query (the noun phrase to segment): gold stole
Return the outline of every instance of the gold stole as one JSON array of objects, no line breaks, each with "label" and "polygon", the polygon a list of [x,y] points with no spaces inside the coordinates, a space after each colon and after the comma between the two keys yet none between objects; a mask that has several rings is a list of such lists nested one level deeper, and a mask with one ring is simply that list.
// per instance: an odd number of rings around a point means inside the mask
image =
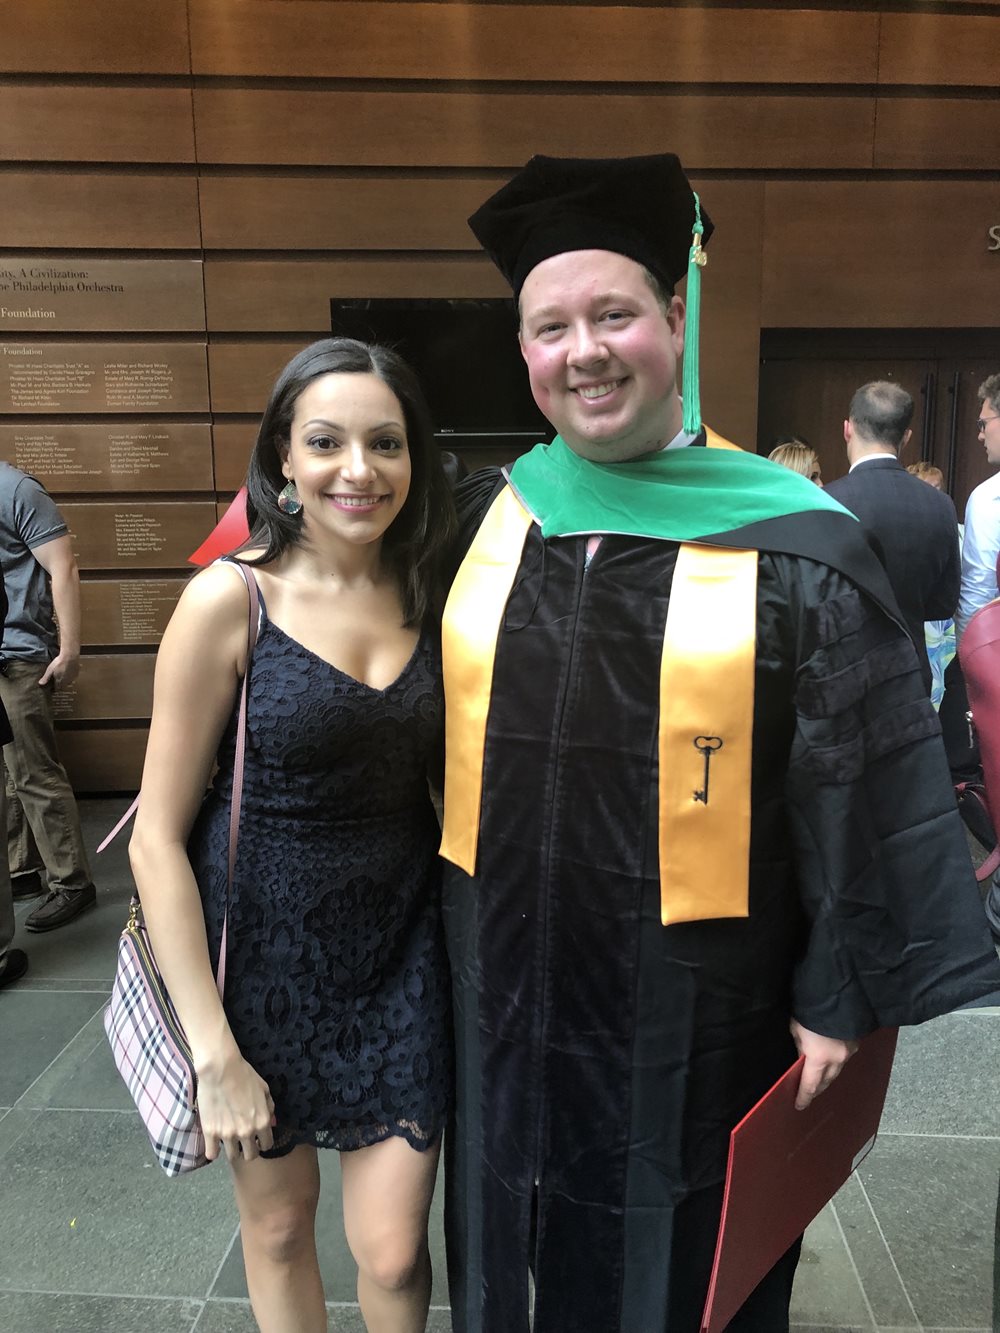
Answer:
[{"label": "gold stole", "polygon": [[442,650],[446,711],[445,734],[446,756],[444,791],[444,818],[440,855],[474,876],[479,833],[485,744],[497,640],[505,608],[521,558],[525,539],[533,521],[507,485],[491,505],[454,579],[442,618]]},{"label": "gold stole", "polygon": [[[683,543],[680,548],[671,589],[661,662],[659,713],[659,855],[662,923],[748,916],[751,773],[755,655],[757,552]],[[446,767],[441,855],[471,875],[475,874],[481,811],[485,746],[496,648],[504,612],[533,519],[507,485],[491,505],[456,576],[443,614],[442,641],[446,706]],[[737,447],[710,434],[712,447]]]}]

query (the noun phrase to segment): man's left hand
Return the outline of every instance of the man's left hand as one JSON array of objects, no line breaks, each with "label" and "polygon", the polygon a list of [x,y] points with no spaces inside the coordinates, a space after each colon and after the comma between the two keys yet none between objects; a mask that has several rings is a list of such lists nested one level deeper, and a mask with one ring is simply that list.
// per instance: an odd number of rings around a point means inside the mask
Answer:
[{"label": "man's left hand", "polygon": [[820,1035],[805,1028],[794,1019],[790,1022],[790,1029],[798,1051],[805,1059],[795,1104],[797,1110],[803,1110],[836,1079],[849,1058],[858,1048],[858,1041],[845,1041]]},{"label": "man's left hand", "polygon": [[60,654],[52,660],[39,680],[39,686],[43,686],[51,682],[57,687],[70,685],[77,678],[80,668],[79,656],[72,656]]}]

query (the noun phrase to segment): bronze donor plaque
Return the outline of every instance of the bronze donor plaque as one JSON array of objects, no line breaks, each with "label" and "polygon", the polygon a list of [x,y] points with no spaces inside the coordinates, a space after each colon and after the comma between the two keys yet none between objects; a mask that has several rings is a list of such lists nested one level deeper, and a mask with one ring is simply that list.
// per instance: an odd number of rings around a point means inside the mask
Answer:
[{"label": "bronze donor plaque", "polygon": [[128,655],[86,655],[82,657],[80,673],[73,685],[57,689],[52,698],[55,717],[60,720],[88,721],[102,719],[149,719],[151,712],[153,677],[155,658],[154,654],[132,654]]},{"label": "bronze donor plaque", "polygon": [[30,257],[0,258],[0,332],[135,332],[201,331],[206,327],[201,261],[184,259],[58,260]]},{"label": "bronze donor plaque", "polygon": [[52,492],[179,491],[213,490],[211,428],[206,424],[165,422],[80,424],[36,422],[0,426],[0,457],[36,477]]},{"label": "bronze donor plaque", "polygon": [[209,410],[206,352],[203,344],[159,343],[108,344],[102,343],[19,343],[0,340],[0,412],[16,414],[87,413],[190,413]]},{"label": "bronze donor plaque", "polygon": [[81,638],[84,645],[153,645],[158,644],[186,583],[186,579],[131,579],[86,580],[81,581]]},{"label": "bronze donor plaque", "polygon": [[78,564],[84,569],[182,569],[187,565],[188,557],[203,541],[216,524],[216,505],[211,501],[192,502],[74,503],[61,505],[61,510],[70,529]]}]

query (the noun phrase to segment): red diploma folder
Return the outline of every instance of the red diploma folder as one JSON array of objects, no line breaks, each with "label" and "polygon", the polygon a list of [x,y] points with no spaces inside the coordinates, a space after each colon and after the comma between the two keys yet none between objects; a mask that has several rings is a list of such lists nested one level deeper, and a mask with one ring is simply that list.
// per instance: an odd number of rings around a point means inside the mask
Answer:
[{"label": "red diploma folder", "polygon": [[715,1258],[701,1327],[702,1333],[721,1333],[756,1286],[837,1191],[874,1144],[887,1091],[898,1031],[887,1027],[867,1036],[834,1082],[803,1112],[794,1108],[803,1060],[799,1059],[732,1130],[725,1191]]}]

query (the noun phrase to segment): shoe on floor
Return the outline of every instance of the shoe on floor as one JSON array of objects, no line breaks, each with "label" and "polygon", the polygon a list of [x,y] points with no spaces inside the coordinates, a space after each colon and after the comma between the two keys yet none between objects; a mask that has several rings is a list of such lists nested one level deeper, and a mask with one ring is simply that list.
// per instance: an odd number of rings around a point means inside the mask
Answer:
[{"label": "shoe on floor", "polygon": [[37,933],[55,929],[70,922],[83,912],[96,904],[96,888],[91,885],[83,889],[72,891],[50,891],[42,904],[27,917],[24,923],[26,930]]},{"label": "shoe on floor", "polygon": [[15,901],[31,899],[40,896],[45,890],[45,886],[39,871],[35,871],[21,875],[12,876],[11,880],[13,897]]},{"label": "shoe on floor", "polygon": [[7,985],[20,979],[27,972],[28,962],[27,955],[21,950],[17,948],[9,948],[0,966],[0,989]]}]

